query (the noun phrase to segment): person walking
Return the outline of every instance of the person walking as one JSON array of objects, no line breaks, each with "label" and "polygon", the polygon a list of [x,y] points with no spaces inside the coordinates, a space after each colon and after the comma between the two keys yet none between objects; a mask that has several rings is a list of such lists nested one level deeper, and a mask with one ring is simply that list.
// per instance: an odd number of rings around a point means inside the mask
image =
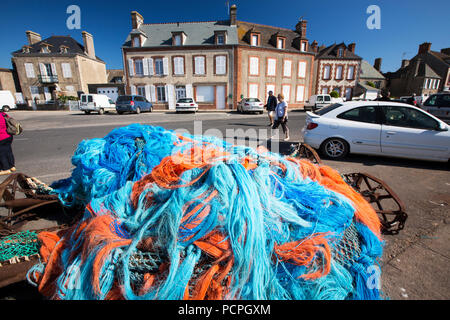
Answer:
[{"label": "person walking", "polygon": [[272,127],[274,123],[274,115],[275,109],[277,105],[277,100],[272,91],[269,91],[268,93],[269,95],[267,101],[266,107],[268,112],[268,115],[270,123],[270,124],[268,125]]},{"label": "person walking", "polygon": [[9,116],[4,112],[0,112],[0,175],[4,175],[9,174],[15,171],[14,162],[15,162],[14,157],[11,146],[12,145],[13,137],[7,133],[7,127],[6,120]]},{"label": "person walking", "polygon": [[[278,100],[279,102],[276,107],[275,112],[275,120],[271,130],[273,130],[277,129],[281,124],[283,131],[284,135],[285,133],[285,137],[284,141],[288,141],[290,139],[289,134],[289,129],[287,125],[288,119],[288,105],[286,101],[284,101],[284,95],[282,94],[278,94]],[[272,134],[272,138],[274,137]]]}]

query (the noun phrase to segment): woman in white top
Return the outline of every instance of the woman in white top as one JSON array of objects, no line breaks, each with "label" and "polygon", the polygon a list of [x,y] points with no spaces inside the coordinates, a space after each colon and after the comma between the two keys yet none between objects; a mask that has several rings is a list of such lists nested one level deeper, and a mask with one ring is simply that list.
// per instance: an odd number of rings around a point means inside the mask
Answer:
[{"label": "woman in white top", "polygon": [[276,107],[275,112],[275,121],[273,127],[272,125],[272,129],[277,129],[279,126],[281,124],[285,137],[284,141],[288,141],[290,139],[289,134],[289,129],[287,125],[288,119],[288,105],[286,101],[284,101],[284,95],[282,94],[278,94],[278,98],[279,102]]}]

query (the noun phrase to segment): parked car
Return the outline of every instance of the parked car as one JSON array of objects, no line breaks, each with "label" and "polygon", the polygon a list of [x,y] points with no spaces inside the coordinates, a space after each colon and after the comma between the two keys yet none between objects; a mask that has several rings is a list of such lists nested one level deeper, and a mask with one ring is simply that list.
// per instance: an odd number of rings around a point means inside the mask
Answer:
[{"label": "parked car", "polygon": [[109,97],[105,95],[101,94],[82,94],[80,98],[80,110],[86,112],[84,113],[89,114],[92,112],[96,112],[99,114],[103,114],[107,112],[111,111],[115,109],[114,105],[111,105]]},{"label": "parked car", "polygon": [[138,114],[142,112],[147,111],[152,112],[153,107],[152,103],[148,101],[145,97],[137,95],[122,95],[117,98],[116,103],[116,110],[118,114],[122,114],[125,112],[129,112]]},{"label": "parked car", "polygon": [[450,119],[450,92],[440,92],[442,93],[433,94],[429,96],[427,100],[423,104],[421,108],[428,112],[439,118],[444,119]]},{"label": "parked car", "polygon": [[417,107],[403,103],[375,101],[359,102],[354,101],[330,105],[315,112],[307,112],[306,124],[302,131],[304,142],[321,151],[323,155],[333,159],[341,159],[349,153],[376,155],[447,162],[450,158],[450,135],[449,126],[441,120]]},{"label": "parked car", "polygon": [[194,112],[198,111],[198,104],[191,98],[180,98],[176,103],[176,112],[189,111],[194,111]]},{"label": "parked car", "polygon": [[0,90],[0,110],[4,112],[7,112],[12,109],[16,109],[17,108],[14,97],[13,97],[12,93],[8,90]]},{"label": "parked car", "polygon": [[315,95],[312,95],[306,102],[305,100],[304,110],[307,111],[312,111],[319,110],[319,109],[331,104],[344,102],[344,98],[333,98],[328,94],[319,94]]},{"label": "parked car", "polygon": [[248,112],[257,112],[261,114],[263,114],[264,110],[264,104],[257,98],[244,98],[238,103],[237,107],[237,111],[241,113]]}]

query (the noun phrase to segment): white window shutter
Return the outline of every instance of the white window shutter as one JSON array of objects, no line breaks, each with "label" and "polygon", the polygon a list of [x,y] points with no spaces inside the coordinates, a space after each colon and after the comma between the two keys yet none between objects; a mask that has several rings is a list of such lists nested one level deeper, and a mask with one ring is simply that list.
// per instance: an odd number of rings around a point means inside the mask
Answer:
[{"label": "white window shutter", "polygon": [[304,101],[304,91],[305,87],[303,85],[299,85],[298,87],[297,85],[297,94],[296,101],[300,102]]},{"label": "white window shutter", "polygon": [[131,90],[131,95],[136,95],[136,90],[137,92],[136,87],[137,86],[132,85],[130,86]]},{"label": "white window shutter", "polygon": [[307,77],[306,76],[306,62],[302,61],[300,61],[298,65],[298,77],[303,78]]},{"label": "white window shutter", "polygon": [[282,87],[282,92],[284,96],[284,100],[287,102],[289,102],[290,98],[290,86],[285,85],[285,86]]},{"label": "white window shutter", "polygon": [[166,85],[164,86],[165,90],[165,101],[169,100],[168,99],[168,85]]},{"label": "white window shutter", "polygon": [[152,101],[151,98],[151,90],[150,85],[146,85],[145,88],[145,96],[147,100],[151,102]]},{"label": "white window shutter", "polygon": [[143,65],[143,72],[144,76],[148,76],[149,75],[148,64],[148,60],[149,59],[145,58],[142,60],[143,62],[142,61]]},{"label": "white window shutter", "polygon": [[169,66],[168,59],[166,56],[164,59],[163,57],[163,73],[164,75],[168,75],[168,70]]},{"label": "white window shutter", "polygon": [[169,105],[169,109],[175,109],[175,90],[174,85],[170,84],[167,85],[167,90],[168,96],[167,94],[166,100],[167,100]]},{"label": "white window shutter", "polygon": [[289,60],[285,60],[284,63],[284,70],[283,75],[289,77],[291,76],[291,61]]},{"label": "white window shutter", "polygon": [[130,76],[134,76],[134,66],[133,59],[128,59],[129,75]]},{"label": "white window shutter", "polygon": [[147,59],[148,63],[148,72],[150,76],[153,76],[154,74],[154,65],[153,58],[149,58]]},{"label": "white window shutter", "polygon": [[154,85],[150,85],[150,92],[151,100],[149,101],[154,102],[158,101],[157,100],[156,93],[156,87]]},{"label": "white window shutter", "polygon": [[193,89],[192,84],[186,84],[186,97],[189,98],[193,98]]},{"label": "white window shutter", "polygon": [[44,64],[43,63],[39,63],[40,70],[41,76],[46,76],[47,74],[46,68]]},{"label": "white window shutter", "polygon": [[35,78],[34,67],[33,69],[33,64],[29,63],[25,63],[25,67],[27,78]]},{"label": "white window shutter", "polygon": [[55,76],[57,75],[56,66],[54,63],[51,63],[52,74]]}]

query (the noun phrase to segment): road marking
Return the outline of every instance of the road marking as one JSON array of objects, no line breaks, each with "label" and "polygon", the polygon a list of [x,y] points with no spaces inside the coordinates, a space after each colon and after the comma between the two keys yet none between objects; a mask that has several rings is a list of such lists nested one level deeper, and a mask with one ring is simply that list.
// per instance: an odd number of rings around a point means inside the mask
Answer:
[{"label": "road marking", "polygon": [[22,141],[29,140],[29,138],[15,138],[14,141]]}]

